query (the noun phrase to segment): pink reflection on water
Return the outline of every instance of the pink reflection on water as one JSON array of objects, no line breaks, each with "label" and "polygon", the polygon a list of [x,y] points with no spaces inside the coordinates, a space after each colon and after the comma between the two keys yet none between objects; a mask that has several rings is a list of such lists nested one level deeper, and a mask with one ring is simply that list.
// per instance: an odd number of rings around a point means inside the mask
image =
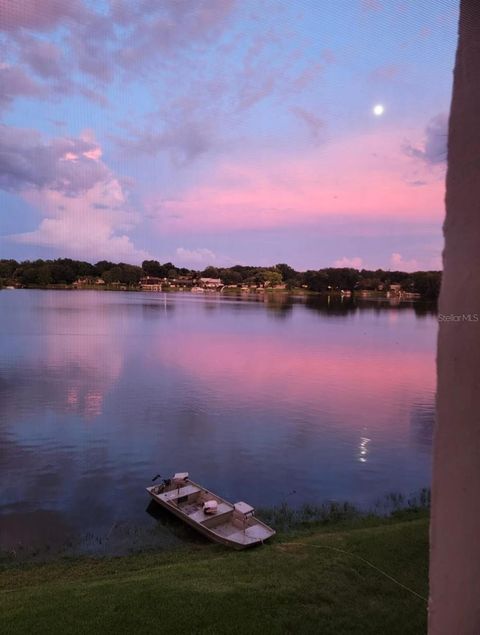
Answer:
[{"label": "pink reflection on water", "polygon": [[71,387],[67,389],[67,396],[66,400],[67,404],[67,411],[74,412],[78,406],[79,398],[78,391],[78,387],[74,386],[76,387]]},{"label": "pink reflection on water", "polygon": [[104,399],[103,395],[100,391],[96,390],[92,390],[91,392],[87,393],[85,397],[84,408],[84,414],[87,419],[92,419],[98,416],[102,413],[103,399]]},{"label": "pink reflection on water", "polygon": [[[82,310],[83,295],[78,295],[68,300],[77,310],[62,310],[60,306],[50,313],[46,312],[44,316],[47,331],[55,335],[47,338],[46,350],[41,350],[37,352],[39,364],[55,376],[50,399],[59,410],[79,415],[90,421],[102,414],[105,395],[114,387],[122,372],[124,351],[120,336],[112,331],[112,317],[107,312]],[[65,299],[67,308],[71,308]]]},{"label": "pink reflection on water", "polygon": [[[433,394],[435,389],[435,360],[430,350],[407,350],[397,347],[386,348],[360,344],[356,347],[329,341],[310,346],[298,341],[284,341],[280,346],[277,338],[241,336],[234,334],[202,337],[183,333],[180,340],[171,339],[156,350],[164,363],[180,369],[194,378],[204,391],[218,402],[235,404],[248,402],[271,408],[286,406],[294,408],[300,404],[314,411],[335,413],[339,426],[353,429],[364,428],[369,413],[375,412],[375,420],[389,422],[396,427],[409,424],[408,407],[426,392]],[[370,440],[368,434],[362,434],[359,442],[366,457]],[[400,413],[392,412],[392,404],[399,404],[404,410]]]}]

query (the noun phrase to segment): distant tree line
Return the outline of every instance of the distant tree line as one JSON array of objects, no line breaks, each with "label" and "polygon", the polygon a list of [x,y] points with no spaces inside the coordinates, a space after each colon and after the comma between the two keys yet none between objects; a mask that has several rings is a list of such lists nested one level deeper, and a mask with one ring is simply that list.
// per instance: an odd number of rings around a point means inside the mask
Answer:
[{"label": "distant tree line", "polygon": [[70,285],[80,278],[102,278],[106,283],[119,282],[123,284],[137,284],[144,274],[141,267],[123,263],[115,263],[107,261],[101,261],[93,265],[87,262],[66,259],[25,261],[19,263],[14,260],[0,260],[0,281],[4,284],[9,283],[31,286]]},{"label": "distant tree line", "polygon": [[250,285],[275,287],[283,284],[288,290],[302,287],[315,292],[323,292],[344,290],[353,291],[387,291],[392,283],[399,285],[403,291],[419,293],[425,298],[434,299],[438,297],[441,279],[441,271],[420,271],[412,273],[397,271],[373,270],[346,268],[325,268],[317,270],[297,271],[287,264],[283,263],[270,267],[261,267],[237,265],[228,268],[209,266],[201,271],[178,267],[170,262],[162,264],[155,260],[146,260],[139,266],[123,263],[114,263],[106,260],[93,263],[63,258],[54,260],[36,260],[32,261],[0,260],[0,285],[4,286],[11,285],[29,287],[44,287],[54,285],[72,285],[76,280],[84,278],[102,279],[107,285],[117,283],[133,287],[138,285],[141,278],[147,276],[162,278],[172,281],[180,277],[187,278],[197,278],[201,277],[218,278],[226,285]]}]

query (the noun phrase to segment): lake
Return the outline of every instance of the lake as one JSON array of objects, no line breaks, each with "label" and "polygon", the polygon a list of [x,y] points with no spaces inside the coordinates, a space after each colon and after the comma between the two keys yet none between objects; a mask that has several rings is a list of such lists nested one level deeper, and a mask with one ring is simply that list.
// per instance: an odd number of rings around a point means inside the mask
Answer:
[{"label": "lake", "polygon": [[0,294],[0,433],[1,453],[0,548],[18,549],[83,541],[89,550],[106,544],[113,535],[125,546],[149,534],[167,545],[182,539],[176,528],[146,512],[148,497],[144,489],[158,472],[165,477],[176,471],[189,471],[192,478],[232,501],[245,500],[256,506],[270,507],[286,501],[292,506],[329,501],[348,501],[367,509],[390,492],[413,493],[430,484],[431,455],[435,386],[436,313],[429,305],[383,301],[353,301],[348,298],[234,297],[211,295],[86,291],[1,290]]}]

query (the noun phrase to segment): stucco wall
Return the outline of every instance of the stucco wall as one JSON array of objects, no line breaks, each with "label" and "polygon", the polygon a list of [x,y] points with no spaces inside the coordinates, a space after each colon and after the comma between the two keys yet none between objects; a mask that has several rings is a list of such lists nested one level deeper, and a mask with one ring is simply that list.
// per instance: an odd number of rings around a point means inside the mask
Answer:
[{"label": "stucco wall", "polygon": [[430,635],[480,635],[480,0],[462,0],[449,132],[444,261],[444,273],[439,309],[440,315],[472,316],[456,321],[441,321],[439,327],[437,370],[438,375],[437,420],[434,447],[434,464],[432,498],[429,628]]}]

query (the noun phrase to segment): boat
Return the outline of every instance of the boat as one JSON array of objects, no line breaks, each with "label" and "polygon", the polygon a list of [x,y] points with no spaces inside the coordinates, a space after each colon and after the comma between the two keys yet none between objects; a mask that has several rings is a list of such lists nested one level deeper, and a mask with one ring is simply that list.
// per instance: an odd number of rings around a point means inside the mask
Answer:
[{"label": "boat", "polygon": [[150,486],[145,488],[153,500],[211,540],[236,549],[242,549],[260,544],[273,536],[277,532],[255,517],[253,507],[242,501],[233,504],[194,482],[189,477],[188,472],[181,472],[168,479],[164,479],[161,484]]}]

